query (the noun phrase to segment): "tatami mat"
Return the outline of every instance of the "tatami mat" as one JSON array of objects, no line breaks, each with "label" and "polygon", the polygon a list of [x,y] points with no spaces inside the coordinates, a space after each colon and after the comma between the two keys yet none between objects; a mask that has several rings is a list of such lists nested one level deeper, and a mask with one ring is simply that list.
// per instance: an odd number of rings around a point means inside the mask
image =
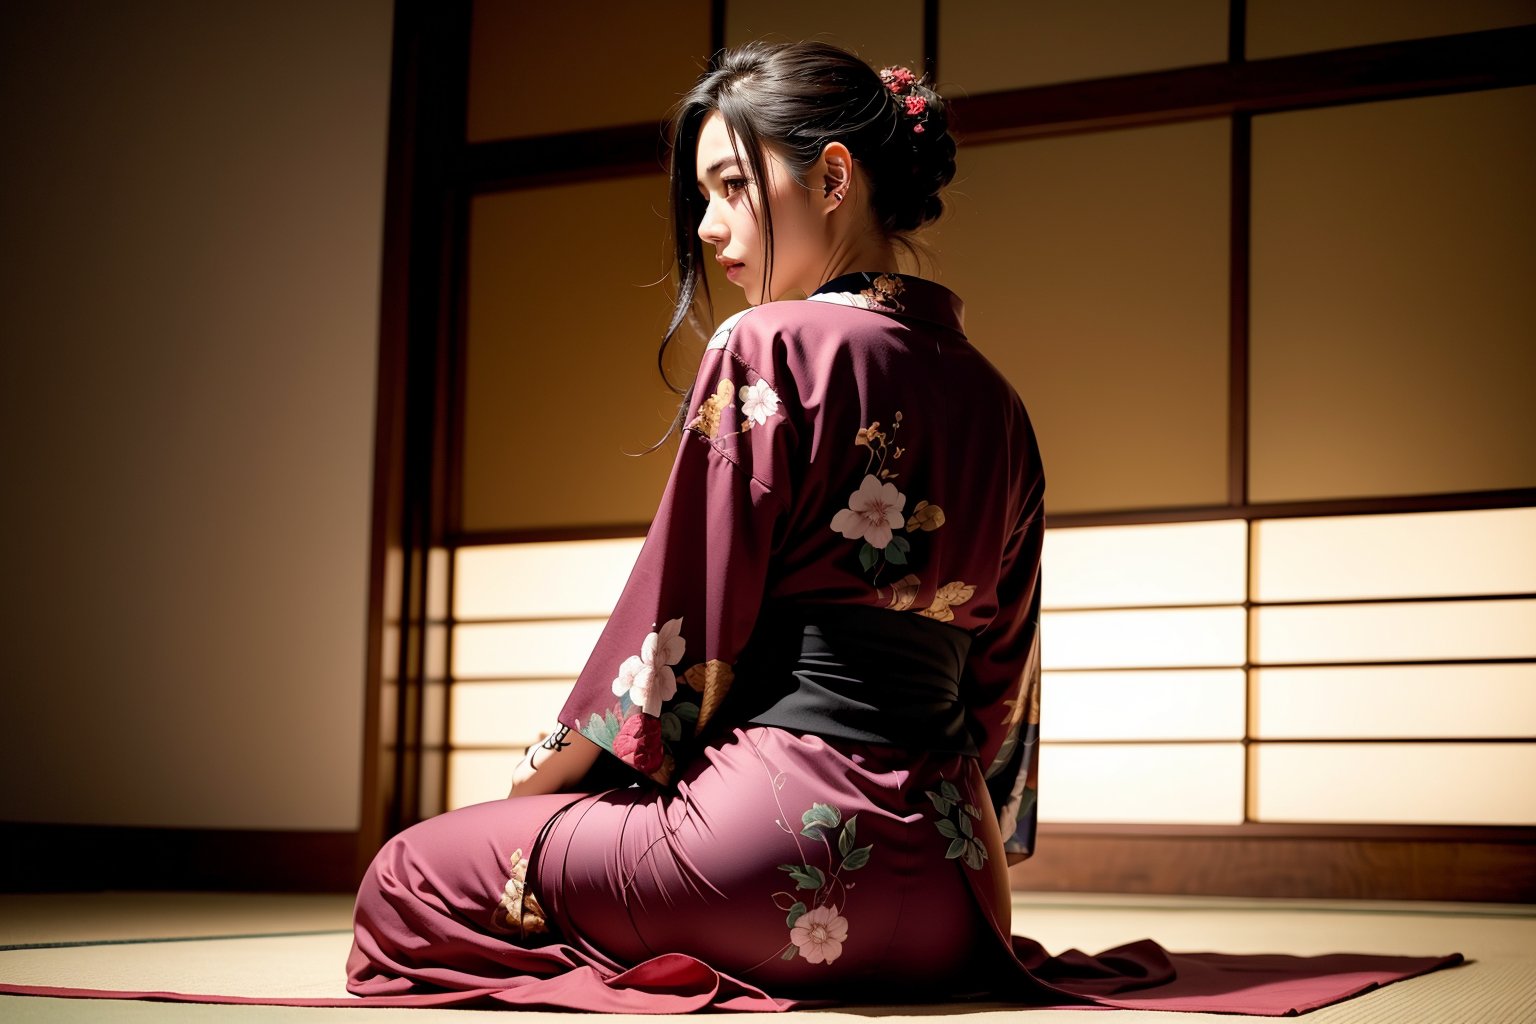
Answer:
[{"label": "tatami mat", "polygon": [[[1326,953],[1343,951],[1439,955],[1457,950],[1474,962],[1395,983],[1352,1000],[1304,1015],[1309,1024],[1386,1024],[1400,1022],[1491,1024],[1536,1021],[1536,908],[1525,905],[1239,899],[1215,897],[1145,897],[1098,894],[1020,894],[1015,898],[1014,931],[1038,939],[1053,953],[1074,947],[1089,952],[1148,937],[1175,951]],[[20,984],[255,995],[345,997],[343,966],[350,943],[351,896],[172,893],[0,894],[0,980]],[[280,1007],[0,995],[0,1021],[253,1022],[387,1020],[462,1022],[483,1018],[505,1020],[505,1010]],[[1091,1021],[1205,1024],[1274,1021],[1264,1017],[1120,1010],[1030,1010],[982,1004],[929,1007],[890,1006],[779,1014],[774,1020],[882,1017],[922,1019],[954,1014],[976,1024],[1027,1019],[1029,1024],[1081,1024]],[[569,1022],[572,1014],[519,1011],[519,1021]]]}]

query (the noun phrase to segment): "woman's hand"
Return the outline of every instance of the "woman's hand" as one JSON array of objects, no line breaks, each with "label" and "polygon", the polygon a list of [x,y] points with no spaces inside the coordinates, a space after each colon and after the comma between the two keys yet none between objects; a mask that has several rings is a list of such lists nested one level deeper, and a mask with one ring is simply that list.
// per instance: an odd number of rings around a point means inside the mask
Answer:
[{"label": "woman's hand", "polygon": [[511,790],[507,797],[564,792],[583,777],[595,762],[602,748],[577,732],[562,724],[555,731],[530,748],[513,771]]}]

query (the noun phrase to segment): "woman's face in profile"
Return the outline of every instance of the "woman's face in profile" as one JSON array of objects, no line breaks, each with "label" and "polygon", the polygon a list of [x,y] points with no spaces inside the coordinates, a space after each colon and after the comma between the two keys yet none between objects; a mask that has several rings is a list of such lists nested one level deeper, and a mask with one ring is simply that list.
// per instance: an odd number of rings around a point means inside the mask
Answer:
[{"label": "woman's face in profile", "polygon": [[709,204],[697,231],[702,242],[713,247],[715,257],[743,264],[727,273],[729,281],[742,288],[751,305],[783,297],[795,289],[805,290],[803,279],[821,245],[822,219],[814,215],[808,202],[794,201],[803,189],[769,147],[764,149],[771,177],[768,192],[774,227],[773,277],[771,293],[763,288],[766,272],[760,216],[764,195],[757,182],[750,180],[751,168],[733,154],[729,135],[722,114],[712,110],[701,125],[696,157],[696,185]]}]

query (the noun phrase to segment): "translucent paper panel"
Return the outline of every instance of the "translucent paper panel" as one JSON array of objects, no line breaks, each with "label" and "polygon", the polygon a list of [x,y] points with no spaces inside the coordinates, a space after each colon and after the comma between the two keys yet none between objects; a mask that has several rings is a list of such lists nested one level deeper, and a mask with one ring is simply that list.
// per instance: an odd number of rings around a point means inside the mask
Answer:
[{"label": "translucent paper panel", "polygon": [[[529,188],[471,199],[465,382],[462,514],[465,530],[566,529],[579,526],[642,527],[650,522],[677,451],[677,432],[653,451],[645,452],[666,434],[681,398],[666,388],[657,369],[657,351],[672,310],[665,281],[667,180],[659,174]],[[704,343],[684,329],[667,349],[668,374],[674,382],[690,380]]]},{"label": "translucent paper panel", "polygon": [[1045,822],[1131,822],[1235,824],[1243,820],[1243,749],[1240,743],[1162,744],[1041,744],[1040,753],[1040,821]]},{"label": "translucent paper panel", "polygon": [[1515,737],[1536,737],[1536,664],[1463,664],[1341,667],[1254,670],[1254,737],[1269,739]]},{"label": "translucent paper panel", "polygon": [[1528,0],[1246,0],[1247,58],[1252,59],[1513,26],[1536,22],[1536,4]]},{"label": "translucent paper panel", "polygon": [[1288,821],[1516,825],[1536,825],[1536,743],[1445,743],[1298,743],[1252,744],[1251,748],[1255,817],[1261,821]]},{"label": "translucent paper panel", "polygon": [[1242,669],[1208,669],[1183,671],[1150,670],[1114,672],[1043,672],[1041,684],[1041,741],[1155,739],[1181,740],[1204,739],[1242,739],[1245,728],[1245,681]]},{"label": "translucent paper panel", "polygon": [[[526,3],[515,0],[474,0],[471,32],[467,134],[470,141],[549,134],[625,124],[661,122],[666,109],[693,83],[709,50],[710,4],[707,0],[652,0],[646,3],[613,3],[600,6]],[[595,53],[623,53],[624,88],[614,88],[612,77],[602,74],[575,74],[573,69],[589,66]]]},{"label": "translucent paper panel", "polygon": [[1008,3],[939,3],[939,62],[945,78],[963,95],[1056,82],[1129,74],[1188,65],[1224,62],[1227,55],[1227,0],[1163,0],[1157,4],[1138,0],[1020,0]]},{"label": "translucent paper panel", "polygon": [[568,680],[458,683],[453,687],[451,711],[451,745],[456,746],[515,746],[523,748],[537,742],[540,732],[552,732],[558,726],[557,715],[570,693],[574,679]]},{"label": "translucent paper panel", "polygon": [[448,810],[486,801],[506,798],[511,788],[513,770],[524,754],[522,749],[503,751],[453,751],[448,756]]},{"label": "translucent paper panel", "polygon": [[458,548],[454,579],[455,619],[460,620],[573,616],[605,616],[610,614],[637,559],[644,537],[526,543]]},{"label": "translucent paper panel", "polygon": [[1465,595],[1536,592],[1536,508],[1503,509],[1260,520],[1254,524],[1255,569],[1253,590],[1254,600],[1273,601]]},{"label": "translucent paper panel", "polygon": [[1252,609],[1254,663],[1281,663],[1431,660],[1443,659],[1536,657],[1536,600],[1510,600],[1371,603],[1337,605],[1260,607]]},{"label": "translucent paper panel", "polygon": [[1028,407],[1048,463],[1047,513],[1221,503],[1227,500],[1228,331],[1230,132],[1227,118],[1200,121],[977,146],[965,151],[944,219],[929,229],[943,257],[942,278],[965,299],[967,337],[1014,383]]},{"label": "translucent paper panel", "polygon": [[1532,412],[1532,383],[1536,376],[1536,193],[1536,85],[1259,115],[1253,118],[1252,181],[1250,499],[1259,502],[1494,489],[1536,485],[1536,418]]},{"label": "translucent paper panel", "polygon": [[1242,520],[1046,529],[1042,559],[1042,600],[1044,608],[1242,602],[1245,598],[1247,559],[1246,541],[1247,523]]},{"label": "translucent paper panel", "polygon": [[812,39],[827,41],[863,55],[876,69],[887,64],[907,64],[918,74],[923,48],[923,0],[883,0],[877,12],[865,3],[829,3],[824,0],[724,0],[724,44],[733,47],[752,39],[767,37],[773,40]]},{"label": "translucent paper panel", "polygon": [[1218,608],[1051,612],[1041,613],[1042,669],[1239,666],[1245,659],[1244,610],[1240,607]]},{"label": "translucent paper panel", "polygon": [[580,674],[596,643],[606,619],[478,625],[466,623],[455,628],[452,675],[455,679],[574,678]]}]

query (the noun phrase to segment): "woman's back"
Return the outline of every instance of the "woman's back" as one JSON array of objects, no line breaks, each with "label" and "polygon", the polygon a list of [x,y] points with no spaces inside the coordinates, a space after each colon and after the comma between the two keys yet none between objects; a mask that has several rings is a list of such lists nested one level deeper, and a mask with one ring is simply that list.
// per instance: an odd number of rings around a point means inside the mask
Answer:
[{"label": "woman's back", "polygon": [[[739,312],[722,322],[703,353],[673,471],[628,583],[558,718],[636,772],[664,785],[707,743],[737,725],[773,724],[826,736],[978,757],[993,783],[993,804],[1015,855],[1028,855],[1034,832],[1033,775],[1037,749],[1039,564],[1044,478],[1032,428],[1017,393],[963,334],[963,303],[955,293],[927,278],[855,272],[830,280],[808,299],[771,302]],[[590,785],[619,782],[605,757]],[[821,639],[813,651],[802,642],[808,629]]]},{"label": "woman's back", "polygon": [[[596,775],[577,788],[600,791],[560,814],[529,856],[543,911],[585,954],[615,965],[670,951],[698,957],[732,978],[783,993],[843,992],[863,983],[955,995],[982,940],[1007,927],[1002,812],[1010,835],[1033,839],[1033,801],[1019,800],[1035,762],[1035,717],[1024,718],[1037,673],[1038,529],[1043,478],[1027,415],[1013,390],[963,336],[960,298],[925,278],[873,273],[839,276],[808,299],[767,303],[727,318],[704,351],[686,429],[655,519],[623,593],[558,718],[606,751]],[[997,797],[990,794],[981,767],[996,765]]]}]

